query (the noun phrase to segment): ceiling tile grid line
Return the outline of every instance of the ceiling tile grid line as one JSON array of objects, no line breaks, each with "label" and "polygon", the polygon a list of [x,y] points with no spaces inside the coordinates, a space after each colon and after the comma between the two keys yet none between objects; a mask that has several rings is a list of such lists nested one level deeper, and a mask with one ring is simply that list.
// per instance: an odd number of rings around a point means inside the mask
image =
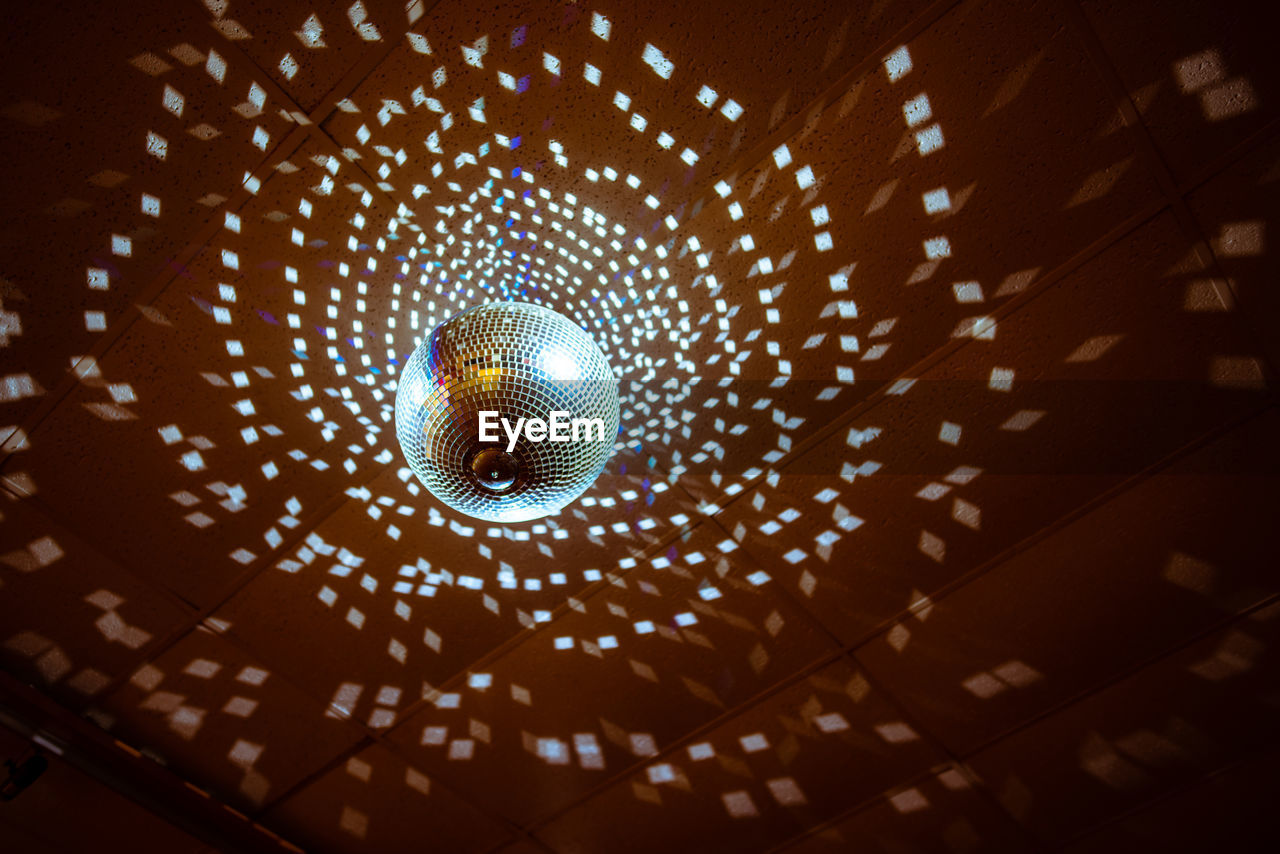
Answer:
[{"label": "ceiling tile grid line", "polygon": [[[256,820],[265,821],[268,814],[331,773],[344,766],[371,746],[377,744],[396,754],[412,768],[412,762],[387,741],[384,733],[368,730],[363,740],[333,757],[310,774],[262,805],[255,815]],[[482,801],[463,791],[455,789],[437,775],[427,775],[434,785],[440,786],[461,801],[499,824],[518,841],[524,841],[540,850],[555,854],[554,850],[517,823],[511,821]],[[509,838],[496,845],[498,849],[511,844],[513,840]]]},{"label": "ceiling tile grid line", "polygon": [[[260,807],[253,815],[257,821],[268,821],[267,815],[330,774],[345,766],[372,745],[382,746],[401,758],[409,767],[413,767],[411,761],[386,740],[386,733],[366,729],[366,734],[362,740],[337,754],[293,785],[279,793]],[[434,785],[438,785],[460,800],[501,825],[514,837],[551,854],[556,852],[527,829],[507,818],[470,794],[452,787],[437,775],[427,775]],[[495,851],[512,844],[512,839],[508,838],[497,844]]]},{"label": "ceiling tile grid line", "polygon": [[[405,21],[395,29],[395,37],[387,39],[384,48],[370,53],[367,58],[357,61],[322,99],[320,105],[309,114],[309,119],[318,129],[338,108],[337,104],[357,91],[363,81],[380,66],[397,47],[418,21],[430,18],[432,11],[444,0],[432,0],[429,6],[419,0],[405,5],[406,12]],[[409,12],[411,8],[419,16],[415,21]]]},{"label": "ceiling tile grid line", "polygon": [[[1181,190],[1169,165],[1158,149],[1151,132],[1125,88],[1120,74],[1080,4],[1081,0],[1059,0],[1076,31],[1085,45],[1098,73],[1111,93],[1130,133],[1149,170],[1156,178],[1181,227],[1191,241],[1195,251],[1213,278],[1215,289],[1219,291],[1228,306],[1234,309],[1240,306],[1238,289],[1224,272],[1220,262],[1210,245],[1208,238],[1187,202],[1187,193]],[[1265,349],[1255,346],[1264,341],[1271,330],[1258,328],[1256,320],[1246,322],[1255,351],[1266,353]],[[1268,384],[1273,385],[1280,376],[1280,368],[1269,359],[1264,359],[1265,373]]]},{"label": "ceiling tile grid line", "polygon": [[[1210,159],[1186,177],[1177,180],[1175,191],[1178,196],[1185,198],[1237,164],[1246,159],[1280,135],[1280,114],[1226,149],[1219,155]],[[1204,224],[1200,223],[1202,230]]]},{"label": "ceiling tile grid line", "polygon": [[[93,551],[138,582],[145,585],[177,609],[184,611],[193,611],[194,606],[172,591],[154,584],[152,581],[136,573],[129,564],[103,552],[101,548],[93,546]],[[26,495],[10,481],[0,475],[0,494],[8,501],[14,502],[22,501],[37,514],[52,523],[58,522],[47,508],[42,506],[36,497]],[[148,655],[144,646],[139,663]]]},{"label": "ceiling tile grid line", "polygon": [[[1048,845],[1035,839],[1035,847],[1030,850],[1047,851],[1058,851],[1070,848],[1076,840],[1089,838],[1100,830],[1123,822],[1176,799],[1187,792],[1230,773],[1255,760],[1243,759],[1209,772],[1197,779],[1188,780],[1169,791],[1083,830],[1074,838]],[[870,810],[885,800],[885,793],[880,793],[769,850],[766,854],[780,854],[794,849],[809,839],[833,831],[850,819]],[[931,771],[904,783],[904,787],[915,787],[934,776]],[[960,764],[956,769],[969,775],[973,772]],[[1016,826],[1024,830],[1021,824],[1015,822]],[[1273,749],[1270,754],[1275,758],[1276,754]],[[1008,812],[1002,808],[1002,814]]]},{"label": "ceiling tile grid line", "polygon": [[1015,829],[1024,844],[1033,846],[1026,850],[1038,850],[1039,842],[997,800],[983,781],[976,776],[963,762],[956,760],[944,766],[933,768],[913,776],[881,792],[867,798],[832,816],[821,823],[805,829],[783,842],[768,849],[764,854],[782,854],[795,849],[809,840],[837,830],[841,825],[868,812],[887,801],[892,803],[894,797],[918,791],[922,784],[934,781],[940,776],[950,774],[958,775],[974,790],[982,792],[981,796],[998,810],[999,814],[1007,817],[1009,825]]},{"label": "ceiling tile grid line", "polygon": [[[847,652],[834,650],[814,660],[793,674],[761,690],[758,694],[688,732],[652,756],[646,757],[616,771],[571,802],[549,814],[519,826],[524,834],[534,834],[538,829],[573,808],[589,801],[597,794],[611,788],[643,768],[680,751],[694,741],[789,688],[832,663],[847,659]],[[357,753],[362,745],[357,745],[330,760],[324,767],[282,794],[276,800],[263,806],[264,813],[303,789],[322,774],[335,768]],[[367,737],[372,741],[382,743],[407,761],[409,757],[388,738],[394,730],[379,731],[370,729]],[[412,716],[406,712],[404,721]]]},{"label": "ceiling tile grid line", "polygon": [[1145,160],[1147,167],[1156,178],[1170,203],[1175,204],[1180,197],[1171,171],[1157,148],[1151,135],[1123,84],[1119,74],[1097,34],[1089,24],[1084,11],[1079,4],[1079,0],[1057,0],[1075,31],[1087,48],[1088,54],[1114,101]]},{"label": "ceiling tile grid line", "polygon": [[[343,749],[295,784],[274,795],[246,814],[255,822],[263,822],[270,811],[326,774],[343,765],[370,745],[377,744],[396,752],[395,746],[386,740],[387,733],[372,728],[361,721],[350,717],[342,717],[346,724],[360,731],[363,736],[350,747]],[[486,804],[452,788],[447,781],[431,774],[432,783],[504,827],[515,836],[543,847],[539,841],[532,839],[524,829],[490,808]],[[198,625],[170,640],[164,647],[143,657],[140,664],[154,660],[158,655],[185,639],[192,632],[209,631]],[[222,636],[222,640],[248,652],[265,665],[271,663],[234,637]],[[274,679],[297,688],[305,694],[305,689],[293,684],[286,672],[276,672]],[[150,755],[146,745],[129,745],[132,749],[141,750],[144,755]],[[316,702],[316,709],[325,707],[324,699],[312,697]],[[96,724],[94,709],[90,708],[86,717]],[[273,827],[273,832],[281,833],[282,838],[288,839],[289,834]],[[126,683],[129,677],[134,675],[131,670],[118,684]],[[108,697],[119,685],[101,693]],[[205,793],[207,797],[216,800],[213,795]]]},{"label": "ceiling tile grid line", "polygon": [[[126,747],[93,725],[60,707],[57,703],[5,673],[0,675],[0,738],[7,742],[16,735],[39,747],[42,741],[64,751],[50,758],[52,762],[63,762],[104,786],[100,792],[87,791],[88,799],[109,794],[135,806],[141,814],[189,832],[195,837],[221,840],[220,846],[201,850],[200,854],[229,845],[237,850],[247,844],[252,851],[301,851],[296,846],[232,808],[130,747]],[[141,783],[143,779],[150,782],[163,781],[166,788],[158,796]],[[131,777],[121,771],[126,768],[140,770],[144,777]],[[42,815],[39,804],[30,804],[33,819]],[[178,805],[193,802],[198,806],[187,812]],[[82,847],[65,850],[72,854]]]}]

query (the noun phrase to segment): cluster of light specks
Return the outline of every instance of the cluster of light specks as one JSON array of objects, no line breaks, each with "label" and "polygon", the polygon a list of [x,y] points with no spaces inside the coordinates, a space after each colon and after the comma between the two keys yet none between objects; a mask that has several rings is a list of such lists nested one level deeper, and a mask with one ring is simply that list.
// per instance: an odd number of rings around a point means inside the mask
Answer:
[{"label": "cluster of light specks", "polygon": [[[280,263],[259,273],[285,296],[268,308],[245,309],[244,275],[265,265],[249,261],[258,223],[230,206],[221,212],[221,230],[210,245],[223,282],[199,304],[223,338],[224,361],[202,377],[244,419],[238,439],[247,446],[285,437],[295,444],[286,454],[265,450],[257,471],[264,484],[308,468],[351,476],[345,494],[397,544],[409,526],[429,526],[480,559],[446,566],[434,555],[406,555],[392,577],[365,564],[369,543],[328,543],[315,531],[296,541],[312,508],[290,495],[260,538],[228,549],[235,564],[271,563],[356,631],[391,624],[384,652],[407,671],[403,684],[368,686],[340,674],[330,711],[383,730],[400,722],[400,697],[417,695],[422,684],[408,675],[424,656],[439,655],[451,640],[430,614],[443,597],[474,596],[485,610],[530,628],[549,622],[556,611],[610,607],[573,595],[591,583],[648,592],[628,571],[638,568],[698,577],[695,596],[660,603],[659,614],[619,614],[617,631],[587,638],[552,630],[532,640],[556,655],[629,656],[638,679],[656,682],[655,670],[639,657],[660,640],[698,643],[703,623],[747,624],[770,640],[783,631],[776,611],[757,620],[718,608],[732,581],[749,591],[770,583],[768,574],[753,569],[734,579],[710,567],[738,546],[729,538],[711,548],[642,557],[654,533],[697,521],[682,511],[620,519],[620,507],[652,504],[681,473],[709,464],[714,485],[730,495],[783,459],[804,419],[775,399],[798,375],[786,325],[811,324],[803,350],[838,342],[840,356],[802,379],[817,382],[814,399],[832,403],[854,379],[852,360],[881,358],[897,319],[859,317],[853,263],[840,255],[835,227],[843,202],[822,196],[823,175],[783,143],[752,178],[703,174],[715,145],[733,152],[727,131],[745,114],[741,103],[707,83],[684,105],[688,139],[678,139],[662,122],[672,114],[662,86],[681,70],[676,58],[651,42],[613,68],[587,62],[576,68],[549,50],[529,50],[527,67],[494,68],[487,33],[461,45],[434,44],[409,32],[408,49],[426,63],[423,81],[341,101],[338,115],[359,120],[345,146],[306,150],[244,174],[243,191],[261,200],[290,175],[305,174],[306,187],[288,197],[274,195],[265,220],[286,230],[289,250],[320,250],[326,264]],[[399,462],[392,421],[404,361],[436,324],[476,304],[513,299],[545,304],[589,331],[621,377],[623,443],[648,465],[631,481],[594,488],[570,510],[583,540],[599,547],[600,568],[517,569],[502,559],[505,548],[528,543],[551,559],[571,533],[556,519],[517,529],[458,521],[426,502],[405,466],[399,492],[371,490],[368,473]],[[611,151],[575,150],[565,137],[511,119],[510,101],[538,86],[566,85],[570,77],[586,89],[581,114],[646,142],[647,155],[624,163]],[[214,443],[183,424],[158,425],[159,441],[185,472],[209,472],[208,498],[183,489],[171,495],[187,524],[203,528],[252,504],[259,483],[220,481],[207,455]],[[254,82],[235,111],[249,164],[307,117]],[[775,175],[801,196],[811,230],[807,242],[793,246],[766,230],[778,212],[750,209]],[[545,733],[527,747],[548,763],[605,768],[597,732]],[[811,313],[784,297],[786,272],[802,254],[823,263],[832,300]],[[912,92],[902,110],[919,156],[931,156],[945,145],[927,96]],[[297,30],[300,49],[281,58],[278,71],[291,80],[325,42],[324,25],[312,14]],[[290,436],[261,414],[268,393],[305,412],[314,434]],[[428,726],[422,743],[444,746],[451,760],[469,760],[484,743],[484,724],[452,739]],[[191,71],[224,79],[227,59],[180,45],[170,54]],[[719,200],[672,203],[670,175],[691,177],[713,188]],[[946,235],[927,236],[921,278],[952,252]],[[884,60],[883,71],[895,85],[909,80],[911,57],[903,47]],[[357,2],[347,21],[367,41],[384,32]],[[179,117],[187,107],[177,79],[164,84],[160,108]],[[613,22],[594,13],[576,35],[611,42]],[[439,709],[463,708],[466,692],[429,688],[428,697]],[[649,733],[625,733],[633,756],[652,756],[659,749]],[[218,28],[231,39],[252,37],[214,3]],[[794,780],[768,785],[780,803],[803,803]],[[150,155],[165,162],[172,142],[152,131],[143,140]],[[86,271],[90,291],[110,288],[110,267],[96,264]],[[948,210],[951,196],[940,186],[921,201],[930,214]],[[116,408],[133,403],[131,387],[102,380]],[[732,815],[751,815],[750,797],[728,792],[725,806]],[[649,771],[653,785],[675,781],[679,770],[667,762]],[[320,230],[319,214],[336,212],[346,224],[340,235]],[[540,594],[538,604],[515,607],[503,602],[507,591]],[[167,200],[146,193],[139,201],[146,215],[159,217]],[[756,672],[770,656],[762,642],[742,655]],[[734,442],[763,434],[768,440],[745,457]],[[113,234],[111,253],[128,258],[131,238]],[[113,319],[90,310],[87,328],[104,331]],[[647,104],[626,82],[647,74]],[[246,324],[276,324],[266,345]],[[198,140],[224,131],[201,123],[189,131]],[[370,600],[397,619],[369,621]],[[166,61],[149,54],[134,63],[145,72]],[[687,681],[693,697],[715,697],[712,688]],[[483,674],[470,674],[469,690],[491,689]],[[974,288],[957,286],[958,301],[977,302]],[[513,701],[529,704],[528,692],[512,683]],[[461,55],[461,73],[436,57]],[[762,312],[743,311],[754,291]],[[199,201],[216,209],[228,200],[211,196]],[[866,325],[864,348],[853,323]],[[758,750],[763,734],[741,746]]]},{"label": "cluster of light specks", "polygon": [[[366,446],[380,464],[393,463],[393,399],[404,359],[437,323],[479,302],[516,299],[541,302],[572,318],[593,334],[622,378],[624,439],[634,449],[665,445],[673,434],[690,442],[704,430],[725,436],[661,459],[671,475],[726,456],[726,443],[755,429],[760,415],[725,420],[690,409],[695,389],[712,387],[734,414],[772,411],[767,428],[779,434],[755,462],[738,459],[725,491],[730,494],[780,460],[790,448],[787,434],[803,423],[752,385],[740,394],[733,385],[745,374],[768,375],[771,390],[791,382],[793,357],[767,331],[803,318],[782,315],[783,274],[801,252],[837,258],[833,222],[840,204],[820,198],[824,178],[783,144],[772,151],[771,167],[744,187],[735,174],[712,181],[723,208],[711,202],[703,216],[762,224],[774,218],[748,208],[775,170],[802,193],[812,228],[810,244],[780,249],[770,234],[742,230],[728,243],[693,230],[702,221],[718,236],[723,224],[691,219],[695,210],[666,208],[661,184],[643,177],[643,165],[609,162],[607,152],[571,151],[562,141],[525,128],[500,126],[500,112],[482,98],[450,102],[453,80],[442,63],[428,79],[364,104],[351,97],[339,108],[364,118],[343,155],[377,176],[377,192],[412,196],[388,215],[372,187],[358,186],[348,234],[328,250],[346,253],[323,283],[291,265],[283,270],[294,302],[284,321],[293,332],[292,393],[326,441],[334,442],[352,418],[361,437],[340,464],[351,473]],[[406,496],[378,495],[357,484],[347,490],[398,541],[407,524],[436,526],[473,543],[479,556],[497,564],[496,574],[439,565],[428,554],[405,562],[392,580],[365,571],[361,544],[329,544],[314,533],[277,567],[299,575],[319,560],[330,566],[314,595],[358,631],[366,626],[364,593],[390,592],[397,616],[414,626],[414,634],[389,636],[385,654],[407,666],[421,654],[438,654],[450,639],[421,616],[432,598],[470,593],[494,614],[510,614],[527,628],[550,621],[557,602],[586,583],[606,582],[624,588],[636,557],[615,558],[613,568],[540,572],[498,562],[486,540],[535,541],[548,557],[568,532],[553,520],[521,530],[464,523],[415,506],[419,490],[403,468]],[[658,154],[694,171],[704,155],[655,124],[661,110],[609,85],[607,70],[592,64],[570,70],[556,55],[542,51],[540,69],[524,74],[487,67],[488,36],[458,47],[467,66],[492,77],[494,99],[505,93],[517,97],[543,78],[580,74],[600,103],[602,116],[651,141]],[[673,602],[661,619],[633,619],[611,634],[588,638],[551,632],[541,639],[557,655],[629,654],[653,637],[697,631],[700,620],[715,620],[721,582],[711,576],[700,585],[696,602]],[[822,309],[806,349],[833,337],[842,353],[872,361],[884,354],[894,317],[868,320],[867,349],[851,331],[859,310],[852,296],[854,264],[842,258],[826,274],[833,300]],[[589,493],[575,510],[589,538],[603,543],[631,527],[610,518],[612,506],[641,497],[629,487],[617,495]],[[306,221],[344,182],[341,157],[314,157],[319,177],[310,196],[299,199],[292,243],[309,246]],[[539,737],[529,751],[550,764],[568,761],[572,743],[584,767],[604,767],[593,732]],[[926,95],[912,94],[902,109],[920,156],[930,156],[944,145]],[[738,254],[742,280],[755,279],[765,326],[736,330],[743,283],[721,271],[724,258]],[[704,85],[688,108],[730,126],[744,113],[740,103]],[[435,116],[416,153],[379,138],[424,115]],[[429,726],[423,744],[448,744],[449,759],[468,760],[485,740],[469,735],[449,740]],[[830,402],[855,379],[852,364],[833,364],[814,396]],[[263,537],[268,552],[278,548],[303,511],[292,498],[280,520]],[[335,715],[354,716],[365,685],[343,681],[331,701]],[[662,81],[672,77],[675,62],[650,43],[637,60]],[[503,608],[502,592],[516,590],[552,593],[543,608]],[[486,127],[486,140],[463,151],[448,144],[460,121]],[[235,288],[224,285],[211,312],[215,323],[231,325]],[[896,84],[912,70],[904,47],[886,58],[883,71]],[[361,716],[370,727],[387,728],[399,721],[392,706],[377,704]],[[925,240],[923,271],[951,253],[945,235]],[[921,201],[931,214],[948,209],[949,194],[939,187]],[[590,19],[589,37],[610,40],[612,24],[598,13]],[[636,528],[684,525],[691,518],[678,512],[663,520],[641,519]],[[458,708],[466,693],[441,690],[433,697],[438,708]],[[447,48],[410,35],[411,49],[425,58]],[[263,544],[245,544],[231,556],[244,564],[259,559]],[[632,733],[638,758],[655,753],[652,737]],[[731,815],[751,815],[747,800],[725,796]],[[245,487],[224,484],[227,501],[244,502]],[[696,358],[688,353],[712,338],[718,352]],[[238,338],[227,339],[228,358],[247,357]],[[773,787],[797,804],[793,781]],[[653,570],[670,568],[671,556],[651,558]],[[657,478],[643,488],[655,495],[669,488]],[[757,570],[743,580],[761,586],[770,578]],[[238,233],[242,223],[228,212],[226,229]],[[228,249],[223,266],[235,270],[239,259]],[[694,550],[683,559],[694,566],[707,558]],[[262,476],[279,476],[276,461],[268,461]],[[236,404],[246,417],[254,413],[247,397]],[[322,468],[329,460],[303,458],[294,461]],[[326,396],[338,404],[336,413],[318,404]],[[723,554],[737,547],[728,539],[716,547]],[[307,327],[322,332],[318,349]],[[579,611],[592,605],[569,598]],[[675,773],[662,764],[652,774]]]},{"label": "cluster of light specks", "polygon": [[1258,98],[1249,79],[1243,76],[1230,76],[1227,63],[1218,48],[1210,48],[1204,51],[1179,59],[1173,66],[1173,76],[1182,95],[1197,98],[1203,117],[1210,122],[1219,122],[1257,109]]}]

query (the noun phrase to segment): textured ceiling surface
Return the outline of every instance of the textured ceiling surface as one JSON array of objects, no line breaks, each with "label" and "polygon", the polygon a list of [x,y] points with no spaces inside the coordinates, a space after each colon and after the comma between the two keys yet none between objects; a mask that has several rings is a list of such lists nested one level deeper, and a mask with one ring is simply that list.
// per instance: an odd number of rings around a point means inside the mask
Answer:
[{"label": "textured ceiling surface", "polygon": [[[180,2],[24,5],[3,35],[0,154],[6,164],[0,258],[0,708],[15,729],[24,684],[35,686],[62,722],[41,737],[66,759],[0,813],[7,850],[237,850],[173,814],[123,823],[133,806],[77,770],[77,745],[103,737],[110,750],[153,767],[143,792],[196,791],[271,851],[714,852],[1228,850],[1258,841],[1275,775],[1280,634],[1275,367],[1280,356],[1278,67],[1261,3],[1130,0],[629,3],[623,2]],[[576,320],[603,348],[620,379],[623,425],[612,461],[585,497],[544,521],[502,526],[462,517],[424,492],[404,467],[392,419],[398,369],[434,324],[476,302],[514,298],[544,304]],[[7,757],[28,743],[4,731]]]}]

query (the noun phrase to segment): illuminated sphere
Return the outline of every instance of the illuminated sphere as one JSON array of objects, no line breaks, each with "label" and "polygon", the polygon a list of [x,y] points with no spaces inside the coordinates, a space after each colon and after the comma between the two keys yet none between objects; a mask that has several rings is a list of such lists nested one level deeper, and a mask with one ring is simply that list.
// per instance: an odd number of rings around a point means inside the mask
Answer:
[{"label": "illuminated sphere", "polygon": [[[616,442],[620,412],[617,381],[604,355],[589,335],[573,321],[545,307],[519,301],[477,305],[439,324],[408,359],[399,381],[395,408],[396,434],[409,467],[436,498],[463,514],[488,521],[517,523],[555,513],[581,495],[603,470]],[[514,428],[520,418],[550,420],[552,412],[568,413],[568,419],[600,419],[604,433],[581,431],[579,441],[534,441],[522,432],[510,451],[508,433],[501,425],[496,427],[496,441],[481,441],[480,412],[495,412]]]}]

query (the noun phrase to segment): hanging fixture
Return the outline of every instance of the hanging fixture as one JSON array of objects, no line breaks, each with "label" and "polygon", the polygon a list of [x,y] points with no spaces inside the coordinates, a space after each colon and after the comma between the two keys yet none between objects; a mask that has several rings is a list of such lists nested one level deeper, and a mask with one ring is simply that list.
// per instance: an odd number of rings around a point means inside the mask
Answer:
[{"label": "hanging fixture", "polygon": [[554,514],[578,497],[595,481],[612,453],[618,432],[620,412],[617,381],[600,347],[575,322],[547,308],[519,301],[477,305],[439,324],[410,356],[398,384],[395,412],[397,436],[408,465],[434,497],[463,514],[488,521],[519,522]]}]

